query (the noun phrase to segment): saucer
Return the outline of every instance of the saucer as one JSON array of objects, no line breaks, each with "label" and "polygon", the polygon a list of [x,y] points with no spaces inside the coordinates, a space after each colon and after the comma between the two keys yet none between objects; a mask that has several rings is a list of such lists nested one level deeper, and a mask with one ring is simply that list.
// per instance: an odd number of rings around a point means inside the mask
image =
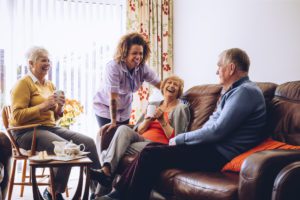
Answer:
[{"label": "saucer", "polygon": [[47,162],[53,160],[51,157],[44,158],[40,158],[37,154],[36,156],[33,156],[29,157],[29,160],[37,162]]},{"label": "saucer", "polygon": [[88,152],[80,151],[78,155],[79,156],[83,156],[89,154],[91,152]]}]

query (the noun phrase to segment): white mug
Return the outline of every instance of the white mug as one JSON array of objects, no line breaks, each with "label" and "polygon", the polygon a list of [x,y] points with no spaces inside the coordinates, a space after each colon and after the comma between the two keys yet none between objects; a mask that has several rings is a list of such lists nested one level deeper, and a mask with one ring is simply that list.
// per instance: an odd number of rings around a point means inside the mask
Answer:
[{"label": "white mug", "polygon": [[59,97],[64,95],[64,91],[60,90],[56,90],[54,93]]},{"label": "white mug", "polygon": [[57,90],[53,93],[56,95],[56,99],[54,99],[58,102],[60,99],[60,97],[64,96],[64,91],[60,90]]},{"label": "white mug", "polygon": [[148,117],[153,118],[156,112],[156,106],[154,105],[148,105],[147,108],[146,117]]}]

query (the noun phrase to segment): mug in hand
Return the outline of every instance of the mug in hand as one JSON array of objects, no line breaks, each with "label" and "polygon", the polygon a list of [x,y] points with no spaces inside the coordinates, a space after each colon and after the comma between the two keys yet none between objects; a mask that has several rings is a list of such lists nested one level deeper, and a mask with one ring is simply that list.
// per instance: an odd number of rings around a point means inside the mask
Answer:
[{"label": "mug in hand", "polygon": [[146,116],[147,117],[153,118],[156,112],[156,106],[154,105],[148,105],[147,109]]},{"label": "mug in hand", "polygon": [[54,93],[56,96],[56,101],[59,101],[60,97],[64,96],[64,91],[60,90],[56,90]]}]

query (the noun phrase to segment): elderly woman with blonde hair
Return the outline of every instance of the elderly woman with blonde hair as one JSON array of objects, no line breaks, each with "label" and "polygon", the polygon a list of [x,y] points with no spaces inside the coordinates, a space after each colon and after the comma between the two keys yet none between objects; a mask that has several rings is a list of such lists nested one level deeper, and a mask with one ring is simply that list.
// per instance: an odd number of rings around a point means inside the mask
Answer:
[{"label": "elderly woman with blonde hair", "polygon": [[[58,95],[55,92],[56,89],[53,83],[49,80],[46,77],[51,67],[48,51],[42,47],[32,47],[29,51],[27,56],[28,60],[29,70],[28,74],[19,79],[11,91],[11,98],[12,116],[10,120],[10,126],[18,126],[32,124],[42,124],[37,128],[36,145],[36,151],[46,151],[50,154],[54,154],[54,148],[53,141],[59,141],[64,142],[72,140],[76,144],[84,143],[86,151],[90,152],[87,156],[93,161],[92,166],[99,169],[100,168],[100,164],[95,143],[93,139],[87,136],[68,129],[56,126],[56,122],[63,114],[63,106],[65,103],[65,98],[64,94]],[[45,188],[43,195],[44,199],[50,200],[54,198],[51,194],[55,194],[57,200],[61,200],[64,199],[62,195],[66,188],[71,168],[67,167],[58,167],[54,169],[55,191],[50,191],[51,187]],[[13,136],[20,147],[26,150],[31,148],[33,128],[18,130],[13,131]]]},{"label": "elderly woman with blonde hair", "polygon": [[183,80],[176,76],[171,76],[163,80],[161,87],[161,92],[164,98],[161,102],[152,102],[147,106],[153,105],[157,108],[152,116],[145,114],[142,115],[133,129],[127,126],[123,125],[118,128],[107,150],[101,153],[101,156],[103,164],[101,170],[96,170],[92,169],[92,176],[101,184],[107,187],[111,185],[112,180],[112,176],[115,172],[120,160],[124,154],[133,154],[141,151],[148,143],[154,142],[164,144],[168,144],[169,140],[180,133],[187,131],[190,119],[190,115],[189,106],[181,102],[179,98],[180,98],[183,92],[184,83]]}]

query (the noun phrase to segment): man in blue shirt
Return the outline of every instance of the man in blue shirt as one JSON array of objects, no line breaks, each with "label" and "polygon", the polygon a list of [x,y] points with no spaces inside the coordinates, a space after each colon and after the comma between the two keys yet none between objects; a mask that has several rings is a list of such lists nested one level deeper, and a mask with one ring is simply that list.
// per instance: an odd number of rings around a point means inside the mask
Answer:
[{"label": "man in blue shirt", "polygon": [[217,73],[224,92],[215,112],[211,115],[208,121],[200,129],[180,134],[174,138],[170,140],[169,146],[165,146],[154,144],[147,146],[133,162],[124,172],[114,191],[107,195],[99,198],[103,200],[134,199],[145,200],[149,198],[150,192],[155,182],[163,170],[170,168],[176,168],[185,170],[212,171],[217,171],[221,169],[223,165],[236,156],[246,151],[263,140],[262,130],[266,121],[266,110],[264,98],[262,93],[255,83],[251,82],[248,77],[250,62],[249,58],[245,51],[237,48],[233,48],[223,51],[220,55]]}]

